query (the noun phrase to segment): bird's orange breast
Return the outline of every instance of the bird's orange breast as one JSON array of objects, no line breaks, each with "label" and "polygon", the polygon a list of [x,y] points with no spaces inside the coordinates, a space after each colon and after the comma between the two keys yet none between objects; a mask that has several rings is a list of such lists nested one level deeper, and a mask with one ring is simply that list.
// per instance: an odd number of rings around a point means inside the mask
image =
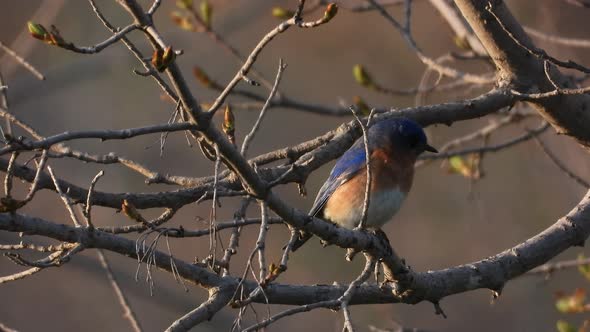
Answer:
[{"label": "bird's orange breast", "polygon": [[[390,151],[382,150],[375,150],[371,155],[371,181],[369,209],[367,220],[367,226],[373,228],[379,228],[393,217],[399,209],[411,187],[414,173],[412,160],[395,160],[390,157]],[[327,201],[323,211],[323,217],[346,228],[353,228],[358,225],[362,216],[366,184],[366,168],[363,168],[352,178],[337,188]]]}]

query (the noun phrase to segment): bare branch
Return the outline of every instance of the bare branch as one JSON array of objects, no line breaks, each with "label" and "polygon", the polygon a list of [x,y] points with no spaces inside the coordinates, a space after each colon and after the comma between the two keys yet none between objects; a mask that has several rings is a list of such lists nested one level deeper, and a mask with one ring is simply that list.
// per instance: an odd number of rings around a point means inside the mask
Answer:
[{"label": "bare branch", "polygon": [[0,149],[0,155],[10,152],[15,151],[43,149],[49,149],[54,145],[63,142],[78,139],[86,139],[90,138],[101,139],[102,141],[114,139],[125,139],[143,135],[156,133],[182,131],[196,128],[196,126],[185,122],[173,123],[126,129],[118,130],[98,130],[88,131],[66,132],[52,136],[33,142],[21,142]]},{"label": "bare branch", "polygon": [[159,7],[161,3],[161,0],[154,0],[147,13],[148,15],[153,16]]},{"label": "bare branch", "polygon": [[104,41],[95,45],[87,47],[79,47],[70,42],[58,42],[57,46],[77,53],[88,54],[94,54],[100,52],[109,46],[114,44],[123,38],[129,33],[140,28],[138,24],[131,24],[121,29],[115,33],[110,37]]},{"label": "bare branch", "polygon": [[549,275],[554,272],[568,269],[573,268],[578,268],[578,267],[590,264],[590,258],[584,258],[582,259],[568,260],[551,263],[547,263],[539,266],[529,271],[522,276],[530,275],[539,274]]},{"label": "bare branch", "polygon": [[5,52],[11,56],[15,61],[21,65],[30,72],[37,78],[40,80],[44,80],[45,78],[43,74],[36,69],[33,65],[26,61],[23,57],[19,56],[16,52],[6,45],[0,41],[0,48]]},{"label": "bare branch", "polygon": [[98,258],[101,265],[105,271],[110,284],[114,291],[116,296],[119,303],[123,309],[123,315],[129,322],[133,331],[137,332],[141,332],[142,330],[140,325],[124,294],[118,284],[114,276],[111,268],[102,250],[98,249],[97,254]]},{"label": "bare branch", "polygon": [[549,123],[543,122],[538,128],[531,130],[527,131],[526,133],[519,136],[498,144],[474,148],[470,148],[452,152],[445,152],[434,155],[424,156],[423,159],[433,160],[440,159],[444,159],[455,156],[460,156],[469,155],[474,153],[478,153],[497,152],[521,143],[529,140],[537,136],[545,131],[549,128]]},{"label": "bare branch", "polygon": [[48,171],[53,181],[55,188],[63,202],[68,212],[73,223],[76,227],[80,227],[81,225],[73,209],[72,208],[73,203],[71,202],[69,197],[65,195],[60,186],[57,179],[54,174],[52,168],[49,166],[47,166]]},{"label": "bare branch", "polygon": [[[253,158],[251,162],[259,164],[286,158],[297,160],[298,169],[282,179],[280,183],[303,182],[307,175],[331,160],[345,152],[360,135],[356,121],[351,121],[319,137],[292,147],[281,149]],[[384,114],[375,114],[375,121],[398,116],[410,118],[425,126],[436,123],[449,124],[453,122],[481,117],[513,103],[513,96],[501,90],[494,90],[477,98],[430,106],[422,106],[391,111]],[[194,188],[162,193],[141,193],[137,194],[123,193],[110,194],[97,191],[93,194],[93,204],[119,209],[124,199],[130,200],[138,208],[165,207],[176,208],[194,202],[205,193],[212,190],[213,177],[202,178],[197,181],[184,182],[187,179],[168,177],[168,181],[191,184]],[[69,188],[68,195],[77,201],[84,201],[87,196],[87,190],[67,182],[59,180],[60,186]],[[270,182],[281,177],[290,167],[280,167],[266,170],[259,168],[258,173],[266,182]],[[26,167],[16,167],[13,175],[32,183],[36,172]],[[242,189],[240,180],[231,177],[218,183],[221,188],[238,190]],[[42,175],[39,181],[39,188],[56,190],[50,177]],[[8,162],[0,158],[0,169],[6,170]],[[224,179],[226,175],[222,172],[219,178]],[[38,139],[43,138],[33,130]],[[108,162],[114,162],[122,158],[116,158]],[[158,173],[145,173],[151,176]]]},{"label": "bare branch", "polygon": [[22,279],[34,274],[42,270],[43,269],[38,267],[34,267],[27,270],[3,277],[0,277],[0,284],[1,284]]},{"label": "bare branch", "polygon": [[487,84],[493,82],[495,78],[478,75],[468,73],[464,73],[453,68],[441,65],[431,58],[425,55],[421,49],[417,45],[411,34],[409,20],[410,22],[410,13],[409,8],[411,8],[411,1],[406,1],[406,23],[404,27],[375,0],[367,0],[377,9],[379,13],[401,33],[408,45],[416,54],[421,61],[428,67],[446,76],[454,78],[459,78],[468,82],[478,84]]},{"label": "bare branch", "polygon": [[176,332],[187,331],[202,322],[210,319],[229,302],[233,295],[235,286],[230,285],[222,285],[221,287],[211,288],[209,291],[209,296],[208,300],[192,311],[175,321],[166,331],[171,332]]},{"label": "bare branch", "polygon": [[[4,277],[0,277],[0,284],[18,280],[25,278],[43,270],[46,266],[35,266],[27,270]],[[63,255],[64,251],[61,250],[54,252],[46,258],[39,261],[45,264],[48,262],[52,262],[58,258]],[[10,258],[12,256],[6,256]],[[47,266],[53,266],[52,264]]]},{"label": "bare branch", "polygon": [[367,134],[371,119],[374,114],[374,110],[372,110],[367,119],[366,125],[362,122],[358,115],[356,110],[351,107],[350,109],[362,130],[365,156],[366,178],[365,188],[364,193],[364,199],[361,217],[358,224],[357,228],[362,229],[366,228],[366,224],[370,205],[370,196],[372,181],[372,175],[370,157],[370,148]]},{"label": "bare branch", "polygon": [[22,242],[18,244],[8,245],[0,245],[0,250],[6,250],[10,251],[27,249],[36,251],[41,252],[52,252],[69,250],[75,246],[75,244],[67,243],[63,243],[56,245],[42,246],[30,243],[24,243]]},{"label": "bare branch", "polygon": [[233,78],[227,85],[214,102],[207,112],[212,115],[218,110],[226,98],[240,81],[244,79],[262,51],[277,35],[286,31],[292,26],[296,25],[302,28],[311,28],[316,27],[328,22],[331,18],[326,15],[322,18],[314,22],[303,22],[301,16],[305,1],[301,0],[293,16],[289,19],[284,21],[277,26],[263,37],[251,52],[247,58],[243,65]]},{"label": "bare branch", "polygon": [[456,38],[458,38],[466,40],[469,46],[476,54],[480,55],[487,56],[487,52],[464,19],[452,3],[446,0],[429,0],[432,5],[441,15],[449,25],[455,34]]},{"label": "bare branch", "polygon": [[0,330],[6,332],[19,332],[16,330],[8,327],[2,323],[0,323]]},{"label": "bare branch", "polygon": [[566,61],[562,61],[555,58],[546,53],[544,50],[534,47],[530,47],[521,42],[504,24],[494,11],[494,9],[490,2],[490,6],[486,8],[491,15],[495,18],[498,23],[504,30],[514,41],[519,46],[525,50],[530,54],[535,56],[540,59],[548,61],[556,65],[561,67],[574,69],[586,73],[590,73],[590,69],[575,62],[571,60]]},{"label": "bare branch", "polygon": [[[7,136],[7,144],[0,153],[44,150],[37,168],[16,164],[16,152],[10,160],[0,159],[0,168],[7,171],[5,190],[9,197],[11,177],[17,177],[33,183],[25,201],[30,200],[39,189],[56,190],[63,200],[76,227],[22,215],[15,209],[0,215],[0,229],[45,237],[75,244],[61,251],[56,259],[45,262],[28,262],[17,254],[8,254],[15,261],[34,268],[54,266],[87,248],[100,248],[138,259],[138,268],[146,266],[146,279],[153,288],[152,269],[157,267],[209,290],[209,299],[170,326],[169,330],[187,330],[211,317],[229,303],[240,308],[240,316],[251,303],[303,305],[283,312],[249,328],[251,330],[266,326],[279,318],[316,308],[343,309],[346,330],[354,330],[349,310],[350,305],[366,303],[414,303],[428,301],[434,304],[436,313],[444,315],[439,302],[447,296],[484,287],[499,292],[506,282],[542,264],[569,247],[583,243],[590,233],[590,196],[585,197],[573,210],[542,233],[506,251],[484,260],[438,271],[413,272],[391,247],[387,239],[371,233],[344,229],[296,209],[279,196],[273,186],[289,183],[304,184],[310,173],[341,155],[362,135],[365,141],[368,178],[360,227],[364,226],[369,208],[371,179],[366,132],[373,114],[366,120],[358,118],[307,142],[266,153],[248,161],[244,156],[269,107],[280,105],[342,116],[342,109],[309,104],[276,95],[283,67],[282,60],[271,92],[267,98],[234,89],[241,81],[254,82],[247,76],[257,58],[272,39],[294,25],[301,28],[315,27],[330,21],[337,7],[330,5],[324,17],[314,21],[303,22],[304,0],[300,0],[293,16],[280,24],[264,36],[226,87],[222,89],[212,107],[204,112],[175,61],[157,69],[167,73],[170,85],[163,81],[154,67],[128,39],[125,34],[136,29],[140,30],[154,49],[161,50],[169,45],[155,27],[153,17],[161,1],[155,0],[147,12],[136,0],[118,0],[131,15],[134,23],[122,29],[113,28],[91,0],[95,13],[113,35],[101,44],[122,41],[141,62],[145,71],[135,70],[139,75],[153,77],[176,106],[169,124],[112,131],[68,132],[45,138],[3,110],[0,115],[21,126],[35,141]],[[521,37],[499,3],[499,11],[488,12],[482,8],[477,9],[478,15],[465,15],[473,30],[499,69],[499,88],[474,99],[398,110],[381,108],[375,111],[375,121],[402,116],[413,119],[425,126],[437,123],[447,124],[488,115],[519,101],[527,101],[538,107],[546,122],[588,144],[587,116],[571,106],[585,106],[587,88],[575,89],[567,79],[545,60],[529,56],[534,47]],[[267,268],[265,249],[269,224],[284,223],[290,228],[309,231],[328,243],[365,253],[367,261],[363,272],[349,285],[296,285],[275,283],[280,272],[285,270],[293,238],[286,246],[278,269],[273,263]],[[214,176],[196,178],[161,175],[135,162],[115,155],[92,155],[63,146],[64,141],[83,138],[126,139],[134,136],[182,130],[196,139],[215,160]],[[93,190],[99,175],[95,177],[88,190],[58,179],[50,168],[44,173],[45,159],[67,157],[104,164],[118,163],[148,177],[146,182],[177,184],[191,187],[186,189],[146,193],[106,193]],[[417,92],[430,91],[426,84],[435,79],[434,90],[445,76],[455,79],[448,85],[460,86],[464,83],[473,86],[495,82],[497,77],[465,73],[448,66],[446,59],[473,59],[463,55],[433,59],[427,57],[417,45],[411,32],[412,0],[404,0],[403,22],[396,19],[382,7],[389,1],[369,1],[371,6],[355,5],[353,10],[376,9],[396,28],[427,68]],[[259,117],[240,150],[216,126],[212,116],[232,91],[261,104]],[[210,235],[211,255],[202,262],[191,263],[174,258],[167,241],[168,253],[157,250],[161,237],[196,237]],[[186,230],[183,226],[164,226],[182,206],[212,199],[209,229]],[[120,208],[123,202],[137,211],[134,225],[97,228],[92,227],[91,213],[92,205]],[[237,249],[242,226],[259,224],[258,238],[241,277],[230,274],[229,261]],[[541,127],[499,144],[441,154],[441,158],[472,153],[482,154],[506,148],[535,137],[549,127],[544,123]],[[243,207],[232,222],[217,223],[218,197],[245,196]],[[469,136],[456,140],[455,147],[469,140],[487,137],[493,131],[514,120],[518,115],[509,115],[497,124],[492,124]],[[217,261],[217,230],[232,228],[230,243],[221,260]],[[364,284],[377,264],[382,261],[387,283],[383,285]],[[261,218],[244,219],[248,199],[257,199],[261,208]],[[71,206],[86,202],[87,228],[81,227]],[[160,216],[148,221],[139,209],[165,207]],[[517,50],[499,54],[497,44],[502,38]],[[529,57],[517,71],[510,52]],[[0,246],[0,250],[25,250],[34,247],[24,244]],[[115,233],[143,232],[135,242]],[[456,0],[464,13],[469,10],[470,0]],[[474,39],[476,37],[462,21],[457,27]],[[504,37],[482,35],[481,29],[501,33]],[[259,272],[251,266],[258,253]],[[482,27],[478,20],[489,21],[489,27]],[[562,105],[570,114],[555,110]],[[269,209],[279,217],[271,219]],[[253,279],[245,278],[251,271]],[[438,79],[430,75],[438,72]],[[228,168],[221,170],[221,162]]]},{"label": "bare branch", "polygon": [[[486,8],[487,3],[473,0],[456,0],[455,2],[490,55],[499,70],[498,76],[501,80],[500,84],[509,86],[518,91],[529,91],[533,93],[556,90],[548,80],[545,73],[543,60],[549,60],[543,57],[531,56],[531,50],[537,50],[520,25],[514,18],[505,4],[501,1],[495,1],[491,9]],[[590,96],[586,94],[574,94],[564,98],[559,95],[540,100],[530,100],[539,112],[558,132],[572,136],[585,146],[590,146],[590,114],[582,110],[590,107]],[[576,83],[551,66],[551,78],[563,88],[570,89],[574,87]],[[538,89],[532,90],[533,86]],[[535,82],[532,86],[530,82]]]},{"label": "bare branch", "polygon": [[[135,56],[142,64],[149,76],[151,76],[170,98],[175,101],[179,99],[173,90],[169,86],[161,77],[157,71],[153,69],[149,61],[144,59],[146,58],[143,55],[135,45],[124,35],[121,40],[125,45]],[[116,33],[118,29],[111,25],[96,5],[94,0],[88,0],[93,10],[99,19],[107,29],[113,33]],[[159,0],[155,0],[150,10],[156,10],[159,5],[160,1]]]},{"label": "bare branch", "polygon": [[573,172],[555,156],[544,142],[537,135],[534,140],[539,146],[547,157],[563,172],[581,186],[587,189],[590,189],[590,183],[589,183]]},{"label": "bare branch", "polygon": [[[410,287],[413,291],[400,297],[377,286],[369,285],[358,287],[349,304],[402,302],[407,303],[416,303],[422,300],[438,301],[445,296],[479,288],[501,289],[506,282],[547,261],[572,245],[581,244],[590,233],[590,191],[582,201],[567,214],[546,230],[522,243],[497,255],[484,260],[443,270],[420,273],[410,272],[413,278]],[[136,257],[143,252],[136,253],[135,242],[105,233],[90,237],[87,229],[55,224],[38,218],[19,215],[0,214],[0,229],[16,232],[46,236],[62,241],[82,241],[86,246],[106,249],[125,255]],[[270,284],[264,290],[269,303],[282,304],[300,304],[313,303],[337,298],[343,294],[347,287],[330,285],[301,286]],[[179,275],[191,282],[197,281],[206,287],[219,286],[223,279],[199,266],[190,264],[174,259]],[[323,230],[340,238],[345,234],[355,238],[355,242],[361,245],[367,244],[370,236],[361,232],[356,232],[336,227],[319,220]],[[154,257],[158,267],[171,271],[169,256],[155,250]],[[244,282],[248,290],[253,290],[259,285],[251,282]],[[300,218],[308,218],[306,214],[293,214],[293,220]],[[263,302],[267,300],[259,295],[252,300],[256,302]],[[315,225],[314,219],[308,224]],[[317,230],[316,235],[323,231]],[[381,247],[375,243],[376,248]]]},{"label": "bare branch", "polygon": [[[100,177],[104,176],[104,172],[105,171],[101,170],[96,175],[91,182],[88,192],[85,209],[84,211],[84,215],[86,219],[88,228],[93,229],[94,227],[92,220],[91,210],[92,206],[91,201],[92,203],[92,195],[95,186]],[[103,254],[99,254],[99,256],[101,255]]]},{"label": "bare branch", "polygon": [[4,186],[5,196],[9,199],[11,198],[11,194],[13,178],[13,173],[16,161],[18,157],[19,153],[17,152],[13,152],[10,157],[6,171],[6,174],[4,182]]},{"label": "bare branch", "polygon": [[286,64],[284,64],[282,58],[279,61],[279,66],[274,83],[267,99],[263,106],[257,119],[250,132],[246,135],[242,144],[241,150],[241,154],[245,157],[250,142],[253,138],[256,133],[269,106],[277,91],[278,86],[280,82],[283,72],[286,67]]},{"label": "bare branch", "polygon": [[35,194],[38,190],[39,186],[39,182],[41,178],[41,175],[45,167],[47,160],[47,150],[43,150],[40,161],[37,166],[37,168],[34,179],[33,180],[29,192],[23,201],[23,203],[27,203],[33,199]]},{"label": "bare branch", "polygon": [[590,47],[590,40],[586,39],[565,38],[560,36],[547,34],[530,27],[524,26],[524,31],[525,31],[532,36],[541,40],[561,45],[573,47],[588,48]]},{"label": "bare branch", "polygon": [[[188,9],[192,17],[197,24],[199,29],[206,33],[210,38],[236,59],[239,64],[243,66],[246,61],[244,56],[238,50],[225,40],[223,36],[217,32],[209,25],[204,22],[200,15],[196,10],[194,6],[191,5]],[[252,68],[248,70],[264,85],[264,86],[270,90],[272,89],[272,84],[259,72]]]}]

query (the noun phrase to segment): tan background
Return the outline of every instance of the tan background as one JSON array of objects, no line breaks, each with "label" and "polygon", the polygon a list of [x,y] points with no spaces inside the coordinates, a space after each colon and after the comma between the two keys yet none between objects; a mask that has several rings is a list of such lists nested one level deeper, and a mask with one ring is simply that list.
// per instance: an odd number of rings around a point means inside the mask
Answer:
[{"label": "tan background", "polygon": [[[545,228],[574,205],[584,192],[547,160],[532,141],[485,158],[486,178],[472,186],[467,179],[445,173],[436,163],[418,171],[413,191],[403,209],[385,229],[393,244],[415,270],[438,269],[487,257],[522,241]],[[19,50],[48,77],[41,83],[5,57],[0,60],[0,68],[9,82],[10,111],[48,135],[68,130],[133,127],[165,122],[173,107],[160,100],[160,91],[152,81],[132,74],[131,69],[141,67],[122,45],[116,45],[95,56],[74,54],[19,36],[41,2],[46,6],[35,20],[46,25],[57,24],[63,36],[79,45],[91,45],[109,36],[86,1],[51,1],[0,1],[0,40]],[[349,102],[354,94],[363,96],[371,105],[412,106],[414,98],[381,96],[357,86],[350,74],[354,63],[364,63],[379,81],[391,87],[406,88],[418,84],[423,67],[391,27],[376,13],[354,14],[342,10],[331,24],[312,30],[292,29],[276,38],[260,57],[255,67],[272,79],[280,57],[288,64],[280,89],[289,95],[310,102],[336,106],[341,98]],[[501,298],[490,305],[490,292],[482,290],[445,298],[441,304],[450,318],[435,316],[432,304],[404,305],[376,305],[352,308],[353,320],[362,332],[370,324],[382,328],[395,327],[394,321],[406,326],[438,331],[553,331],[556,319],[563,318],[554,308],[554,292],[588,285],[576,271],[560,273],[546,282],[540,277],[525,277],[508,283]],[[60,269],[50,269],[19,282],[0,285],[0,322],[22,331],[125,330],[129,329],[93,251],[86,251]],[[143,265],[138,283],[134,279],[136,261],[109,253],[114,271],[146,331],[159,331],[201,302],[206,292],[190,285],[188,294],[167,273],[155,272],[155,295],[150,296]],[[165,173],[191,176],[212,174],[212,165],[186,144],[183,134],[172,134],[162,159],[159,155],[155,136],[120,142],[79,141],[70,145],[97,153],[114,151]],[[168,18],[174,2],[166,0],[156,16],[156,24],[168,42],[186,53],[177,61],[185,70],[191,87],[201,102],[210,101],[216,94],[203,89],[189,73],[195,63],[204,68],[220,83],[228,82],[238,67],[232,58],[203,35],[178,30]],[[278,22],[268,14],[273,5],[294,6],[295,1],[214,1],[214,28],[245,54]],[[312,138],[349,119],[319,116],[291,110],[271,109],[252,145],[250,156]],[[303,283],[347,283],[359,273],[362,259],[346,264],[341,248],[322,248],[314,242],[292,256],[288,273],[281,277],[280,282]],[[508,1],[521,23],[569,37],[590,38],[587,26],[589,10],[569,6],[561,1]],[[85,187],[100,168],[107,172],[96,188],[112,192],[132,191],[143,192],[170,189],[164,186],[146,186],[141,177],[119,166],[84,165],[70,160],[52,160],[57,175]],[[417,43],[433,58],[454,49],[451,32],[427,1],[415,1],[413,27]],[[270,328],[274,331],[341,331],[341,313],[319,310],[284,319]],[[572,142],[550,132],[544,135],[558,154],[580,175],[590,180],[587,155]],[[43,191],[25,212],[63,223],[69,223],[59,197]],[[312,175],[306,185],[311,197],[300,199],[293,184],[280,189],[282,198],[306,210],[329,170],[328,165]],[[207,238],[171,240],[174,255],[190,261],[207,256]],[[428,129],[433,146],[440,146],[449,139],[474,129],[487,121],[482,120]],[[208,217],[210,202],[185,207],[172,224],[193,228],[206,227],[195,216]],[[268,261],[276,261],[288,234],[283,226],[272,227],[267,245]],[[590,64],[590,52],[540,43],[543,48],[562,59],[571,59]],[[245,258],[254,244],[257,228],[251,227],[242,238],[239,254],[233,265],[234,273],[241,273]],[[196,331],[228,330],[236,312],[225,308],[212,321],[199,326]],[[121,27],[130,19],[113,1],[96,1],[108,17]],[[96,207],[94,220],[97,225],[114,225],[129,222],[111,210]],[[237,134],[239,141],[256,119],[257,112],[237,112]],[[219,219],[231,218],[238,200],[224,200]],[[22,269],[0,258],[0,276]],[[520,133],[521,125],[493,137],[497,143]],[[432,97],[429,102],[462,98],[471,92]],[[0,231],[0,243],[18,242],[15,235]],[[571,258],[587,249],[574,248],[559,258]],[[131,37],[146,51],[142,36],[136,32]],[[265,317],[265,306],[256,306],[259,317]],[[565,317],[576,323],[585,317],[579,316]],[[249,311],[246,324],[254,322],[254,315]],[[470,66],[472,70],[481,72],[484,68]],[[273,312],[287,308],[275,305]],[[308,16],[320,17],[321,10]]]}]

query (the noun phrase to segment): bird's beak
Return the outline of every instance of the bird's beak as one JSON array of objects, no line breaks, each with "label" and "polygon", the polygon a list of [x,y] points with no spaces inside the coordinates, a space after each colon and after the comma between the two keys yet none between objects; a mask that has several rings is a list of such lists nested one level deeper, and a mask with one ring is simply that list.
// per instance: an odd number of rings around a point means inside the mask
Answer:
[{"label": "bird's beak", "polygon": [[428,151],[434,153],[438,153],[438,150],[435,148],[427,144],[425,144],[424,149],[426,151]]}]

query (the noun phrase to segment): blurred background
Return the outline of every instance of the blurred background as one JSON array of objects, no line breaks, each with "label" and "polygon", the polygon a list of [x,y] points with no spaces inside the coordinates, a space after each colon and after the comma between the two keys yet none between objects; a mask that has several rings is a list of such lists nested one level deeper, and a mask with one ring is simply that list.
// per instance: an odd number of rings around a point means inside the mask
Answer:
[{"label": "blurred background", "polygon": [[[585,191],[560,171],[531,140],[499,153],[485,155],[484,178],[475,183],[433,162],[417,171],[414,188],[402,209],[384,229],[395,248],[416,271],[435,270],[485,258],[521,242],[549,226],[578,202]],[[127,128],[166,122],[174,109],[151,79],[134,75],[131,70],[142,66],[121,43],[94,55],[75,54],[32,39],[26,30],[27,20],[58,27],[64,39],[88,47],[110,36],[85,1],[5,1],[0,1],[0,41],[15,49],[47,76],[40,82],[5,55],[0,58],[0,70],[8,83],[9,111],[47,135],[70,130]],[[416,87],[425,69],[397,32],[376,12],[353,13],[341,9],[333,21],[316,29],[292,29],[278,36],[262,53],[254,67],[272,81],[281,57],[288,65],[279,89],[293,99],[335,107],[359,95],[371,106],[407,107],[415,104],[414,96],[390,97],[366,89],[355,83],[351,71],[354,64],[363,64],[381,84],[395,89]],[[524,276],[507,284],[500,298],[492,302],[490,291],[481,290],[444,298],[440,304],[449,318],[435,315],[432,304],[352,306],[353,323],[363,332],[371,325],[379,328],[412,327],[434,331],[554,331],[558,318],[578,324],[588,316],[560,314],[555,308],[555,293],[589,285],[575,269],[557,273],[547,280],[542,276]],[[51,268],[20,281],[0,285],[0,322],[20,331],[122,331],[130,329],[93,250],[87,250],[60,268]],[[106,252],[115,274],[145,330],[158,332],[202,302],[207,292],[188,284],[188,292],[167,273],[156,271],[153,295],[145,281],[145,266],[138,267],[135,260]],[[213,175],[213,164],[202,158],[197,147],[188,147],[183,133],[171,134],[161,157],[157,135],[121,141],[82,140],[67,145],[93,153],[115,152],[165,174],[193,176]],[[191,74],[194,65],[203,68],[215,81],[225,85],[240,67],[233,58],[204,34],[182,30],[169,19],[175,2],[166,0],[155,16],[155,23],[167,42],[186,53],[177,60],[199,102],[211,102],[218,93],[204,88]],[[297,1],[239,0],[213,0],[213,28],[245,55],[280,21],[270,15],[274,6],[294,8]],[[251,156],[311,139],[347,121],[352,117],[330,117],[293,110],[271,108],[250,148]],[[342,248],[322,248],[316,238],[290,258],[289,271],[281,276],[278,282],[303,284],[351,282],[362,269],[362,257],[347,264]],[[553,0],[536,1],[516,0],[507,2],[515,17],[523,24],[548,33],[577,38],[590,38],[587,21],[590,10]],[[55,159],[50,162],[58,176],[85,188],[100,169],[106,170],[96,189],[108,192],[152,192],[175,189],[169,186],[144,184],[144,178],[118,165],[83,164],[75,160]],[[452,31],[427,0],[416,0],[413,9],[413,34],[420,47],[433,58],[459,49],[454,45]],[[283,319],[270,327],[270,331],[341,331],[343,314],[322,309]],[[558,137],[551,129],[541,136],[555,153],[580,176],[590,180],[589,156],[567,137]],[[59,196],[43,190],[23,212],[67,225],[70,221]],[[282,198],[300,209],[308,210],[332,163],[312,174],[307,183],[308,198],[300,197],[294,184],[277,188]],[[491,120],[484,119],[428,128],[429,139],[435,147],[477,129]],[[170,223],[193,229],[207,227],[211,201],[185,206]],[[190,261],[208,254],[208,238],[170,239],[174,256]],[[590,64],[590,51],[534,41],[554,57]],[[254,246],[258,226],[244,229],[238,254],[232,261],[232,273],[242,274],[246,258]],[[267,262],[278,262],[289,232],[279,224],[268,232]],[[228,331],[237,312],[227,307],[195,331]],[[131,19],[114,1],[95,1],[115,26],[126,26]],[[93,221],[98,226],[130,224],[130,220],[110,209],[95,207]],[[259,112],[236,109],[237,138],[240,143],[256,119]],[[491,143],[502,142],[538,125],[538,119],[508,127],[491,137]],[[427,104],[479,95],[482,89],[430,95]],[[231,220],[240,200],[223,198],[218,220]],[[4,276],[24,269],[0,258],[0,275]],[[472,63],[458,67],[479,74],[490,70],[484,64]],[[152,54],[140,32],[130,36],[147,55]],[[0,243],[19,243],[18,235],[0,231]],[[571,259],[588,249],[575,247],[555,259]],[[266,305],[255,305],[259,320],[266,316]],[[256,315],[249,310],[244,327],[256,322]],[[267,91],[240,83],[240,87],[265,95]],[[323,9],[305,15],[306,20],[323,16]],[[28,242],[51,243],[35,237],[25,237]],[[393,7],[389,10],[399,18],[403,8]],[[249,216],[258,215],[257,205],[251,205]],[[163,211],[155,209],[144,214],[151,217]],[[282,306],[271,306],[272,313],[286,309]],[[230,231],[224,231],[221,238],[227,240]],[[140,1],[146,8],[152,2]],[[25,185],[16,188],[24,193]],[[230,103],[241,99],[230,97]]]}]

